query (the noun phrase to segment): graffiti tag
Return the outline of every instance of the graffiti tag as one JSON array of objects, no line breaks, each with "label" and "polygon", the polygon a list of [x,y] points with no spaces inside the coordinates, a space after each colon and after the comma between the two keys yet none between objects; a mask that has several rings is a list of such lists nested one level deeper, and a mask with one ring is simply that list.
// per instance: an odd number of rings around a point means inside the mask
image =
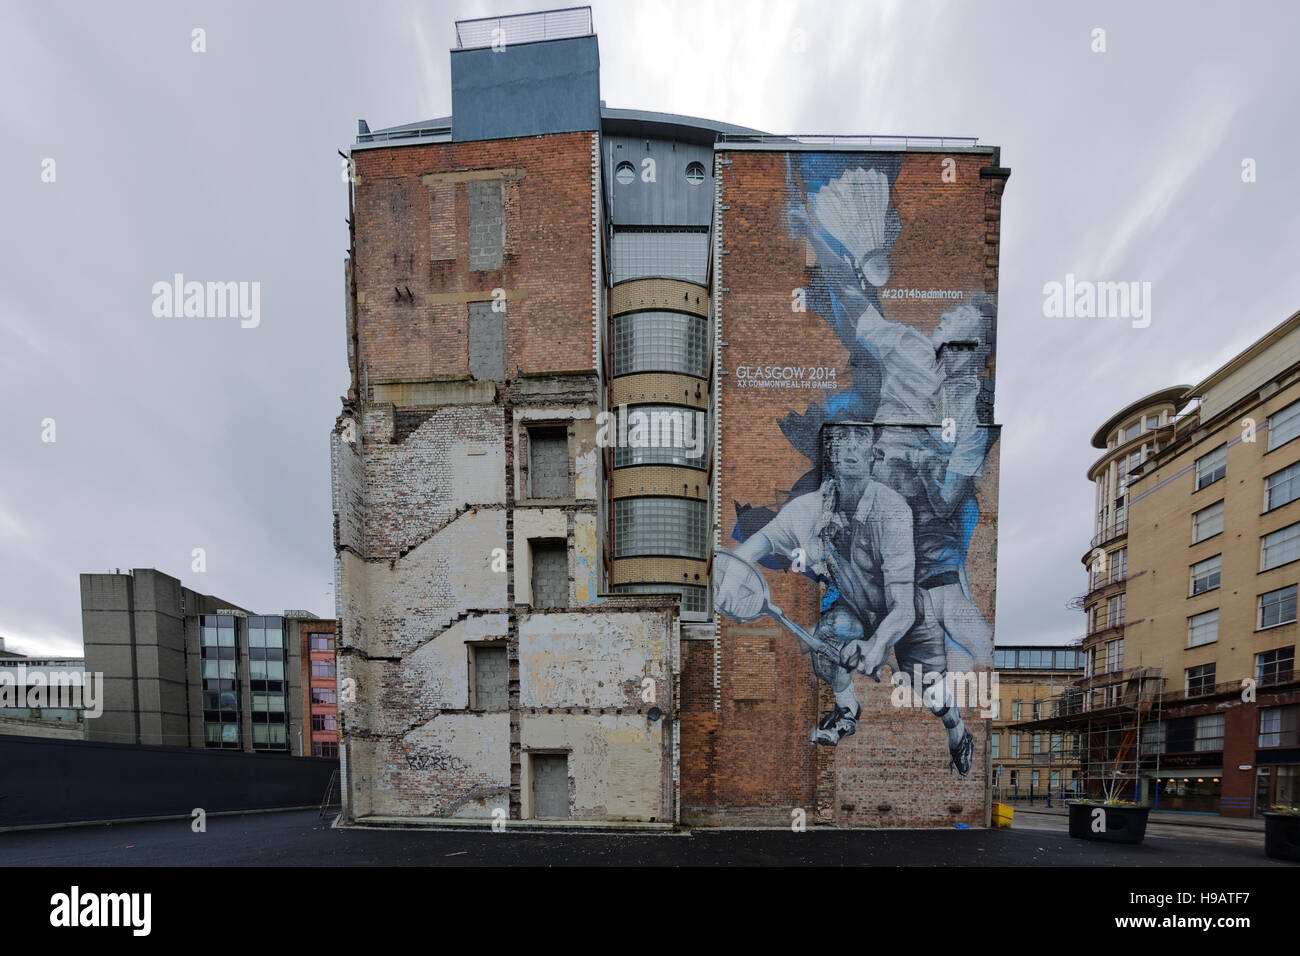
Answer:
[{"label": "graffiti tag", "polygon": [[459,757],[440,753],[431,754],[407,754],[406,759],[409,768],[413,770],[423,770],[458,771],[468,769],[468,764]]}]

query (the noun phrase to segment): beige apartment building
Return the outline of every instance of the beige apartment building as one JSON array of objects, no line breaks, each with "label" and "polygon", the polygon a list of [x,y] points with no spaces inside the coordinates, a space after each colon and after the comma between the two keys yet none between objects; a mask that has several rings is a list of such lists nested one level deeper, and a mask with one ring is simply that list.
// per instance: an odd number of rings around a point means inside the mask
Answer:
[{"label": "beige apartment building", "polygon": [[1011,727],[1025,720],[1040,720],[1056,699],[1082,675],[1082,651],[1076,647],[997,645],[994,650],[995,668],[998,678],[998,692],[990,735],[991,782],[994,800],[1011,803],[1064,800],[1078,792],[1080,764],[1077,733],[1068,730],[1019,732]]},{"label": "beige apartment building", "polygon": [[1250,816],[1275,803],[1300,803],[1300,686],[1294,670],[1300,552],[1300,323],[1298,312],[1195,386],[1175,386],[1144,397],[1114,414],[1092,438],[1101,455],[1087,473],[1096,487],[1096,532],[1083,559],[1090,581],[1082,602],[1087,618],[1083,676],[1040,717],[1014,724],[1021,732],[1077,731],[1082,741],[1084,787],[1096,794],[1105,778],[1120,779],[1123,793],[1162,809]]}]

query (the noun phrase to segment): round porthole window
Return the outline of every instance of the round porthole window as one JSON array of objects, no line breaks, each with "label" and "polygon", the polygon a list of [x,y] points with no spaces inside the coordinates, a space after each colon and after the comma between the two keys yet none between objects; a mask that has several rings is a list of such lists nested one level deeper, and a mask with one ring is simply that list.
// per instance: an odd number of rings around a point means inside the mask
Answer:
[{"label": "round porthole window", "polygon": [[630,162],[624,161],[618,164],[615,170],[615,177],[618,183],[622,185],[629,185],[635,178],[635,171],[633,166]]},{"label": "round porthole window", "polygon": [[686,168],[685,176],[688,182],[693,185],[699,185],[705,180],[705,171],[703,165],[698,162],[691,162]]}]

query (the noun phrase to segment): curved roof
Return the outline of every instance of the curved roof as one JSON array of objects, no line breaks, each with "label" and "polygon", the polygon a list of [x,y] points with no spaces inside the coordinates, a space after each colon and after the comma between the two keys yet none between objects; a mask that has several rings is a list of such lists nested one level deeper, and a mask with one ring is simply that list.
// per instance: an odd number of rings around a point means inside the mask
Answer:
[{"label": "curved roof", "polygon": [[1192,398],[1193,387],[1189,385],[1180,385],[1159,390],[1133,402],[1121,409],[1109,418],[1092,436],[1091,443],[1095,448],[1106,449],[1108,434],[1123,421],[1143,409],[1154,405],[1173,404],[1176,411]]},{"label": "curved roof", "polygon": [[703,143],[712,144],[719,133],[767,135],[764,131],[704,118],[650,111],[607,108],[602,101],[601,112],[603,130],[606,134],[617,135],[648,136],[652,138],[674,138],[682,140],[698,140]]},{"label": "curved roof", "polygon": [[[666,138],[698,142],[705,145],[712,145],[719,134],[769,135],[763,131],[710,119],[667,113],[639,110],[611,109],[602,104],[600,108],[602,132],[609,135],[644,136],[650,138]],[[445,116],[418,122],[371,130],[363,119],[359,125],[358,144],[382,144],[388,142],[406,140],[451,134],[452,116]]]}]

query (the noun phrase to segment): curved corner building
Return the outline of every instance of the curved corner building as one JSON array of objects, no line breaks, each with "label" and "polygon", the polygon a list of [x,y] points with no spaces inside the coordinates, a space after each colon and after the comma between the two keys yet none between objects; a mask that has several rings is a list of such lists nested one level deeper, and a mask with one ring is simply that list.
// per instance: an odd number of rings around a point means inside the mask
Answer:
[{"label": "curved corner building", "polygon": [[618,416],[620,443],[607,450],[610,496],[611,586],[615,592],[680,594],[683,620],[706,620],[709,612],[710,488],[712,457],[710,433],[713,339],[710,320],[710,232],[713,209],[713,143],[719,128],[683,117],[605,110],[603,124],[604,178],[611,233],[610,260],[609,408]]}]

